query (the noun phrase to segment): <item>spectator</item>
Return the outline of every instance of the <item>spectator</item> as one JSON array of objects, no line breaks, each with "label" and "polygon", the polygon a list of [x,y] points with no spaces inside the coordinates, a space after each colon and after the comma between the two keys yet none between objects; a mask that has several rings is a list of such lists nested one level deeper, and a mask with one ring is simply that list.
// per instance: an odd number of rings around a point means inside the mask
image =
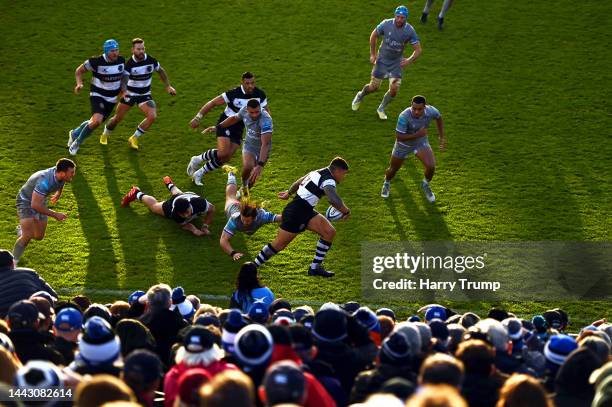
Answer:
[{"label": "spectator", "polygon": [[259,388],[259,392],[260,398],[266,406],[272,407],[281,404],[285,404],[304,405],[306,398],[306,381],[303,373],[299,366],[293,361],[286,360],[277,362],[270,366],[265,375],[262,384]]},{"label": "spectator", "polygon": [[171,297],[172,299],[172,305],[170,309],[173,310],[177,309],[180,314],[190,324],[196,311],[191,301],[188,301],[184,291],[183,287],[180,286],[173,289]]},{"label": "spectator", "polygon": [[[257,301],[262,302],[268,306],[274,301],[275,297],[271,290],[260,282],[257,274],[258,268],[253,262],[247,262],[242,265],[238,274],[236,281],[236,290],[232,295],[230,301],[230,308],[238,308],[244,313],[248,313],[252,304]],[[275,311],[270,311],[271,314]]]},{"label": "spectator", "polygon": [[455,387],[458,391],[461,387],[464,379],[464,368],[462,363],[454,357],[444,354],[435,354],[426,358],[420,369],[418,381],[420,385],[429,385],[444,384]]},{"label": "spectator", "polygon": [[251,379],[256,388],[261,384],[267,367],[271,360],[273,351],[273,339],[271,334],[265,327],[256,324],[248,325],[241,329],[236,336],[235,341],[235,353],[236,361],[240,367]]},{"label": "spectator", "polygon": [[310,315],[314,317],[314,313],[313,308],[307,305],[303,305],[298,307],[293,310],[293,313],[295,320],[299,322],[300,319],[307,315]]},{"label": "spectator", "polygon": [[15,268],[14,261],[12,254],[6,250],[0,250],[0,319],[5,317],[11,305],[21,300],[27,299],[34,293],[41,290],[47,292],[57,299],[57,294],[34,270],[27,268]]},{"label": "spectator", "polygon": [[175,359],[176,363],[168,372],[164,380],[165,406],[172,406],[178,394],[178,382],[180,377],[183,373],[191,368],[198,367],[203,369],[212,377],[226,370],[237,370],[236,366],[222,360],[224,354],[217,344],[215,336],[210,330],[200,326],[193,326],[188,329],[183,339],[182,345],[177,351]]},{"label": "spectator", "polygon": [[370,308],[366,307],[359,307],[353,314],[353,315],[357,322],[364,326],[368,331],[370,337],[376,346],[376,347],[380,347],[381,343],[381,329],[380,324],[376,315]]},{"label": "spectator", "polygon": [[37,308],[39,312],[39,325],[38,330],[41,334],[45,335],[47,339],[47,343],[52,343],[54,338],[50,333],[53,323],[55,315],[54,309],[52,307],[51,302],[44,297],[38,296],[34,297],[31,297],[30,300]]},{"label": "spectator", "polygon": [[270,314],[274,314],[277,310],[282,309],[286,309],[292,312],[292,308],[290,303],[286,300],[282,298],[278,298],[274,300],[273,300],[271,304],[269,305],[268,310]]},{"label": "spectator", "polygon": [[147,311],[141,316],[140,320],[150,331],[156,342],[156,352],[164,364],[168,366],[171,365],[170,354],[170,350],[173,344],[179,341],[178,332],[189,324],[182,318],[180,314],[170,310],[171,302],[171,290],[169,286],[165,284],[159,284],[151,287],[147,293]]},{"label": "spectator", "polygon": [[156,344],[155,339],[147,327],[141,322],[137,320],[127,318],[129,319],[123,319],[116,324],[115,331],[120,340],[121,346],[121,354],[124,358],[133,351],[139,349],[146,349],[155,352],[156,350]]},{"label": "spectator", "polygon": [[82,315],[77,309],[69,307],[61,310],[57,315],[53,326],[53,330],[55,335],[55,340],[53,348],[59,352],[62,356],[66,365],[68,365],[74,361],[75,353],[78,348],[78,339],[82,329]]},{"label": "spectator", "polygon": [[205,370],[201,368],[191,368],[182,373],[178,381],[178,394],[174,404],[175,407],[198,407],[200,404],[200,399],[199,390],[204,384],[209,382],[212,378],[210,374]]},{"label": "spectator", "polygon": [[200,308],[201,304],[200,298],[195,295],[191,294],[189,295],[187,295],[186,299],[191,302],[192,305],[195,311],[196,311]]},{"label": "spectator", "polygon": [[104,374],[118,377],[121,371],[119,364],[120,356],[120,341],[113,331],[109,323],[99,316],[93,316],[84,324],[84,330],[79,342],[79,351],[75,357],[74,362],[70,365],[70,369],[82,375],[87,374],[93,375]]},{"label": "spectator", "polygon": [[13,385],[15,376],[16,373],[21,366],[21,364],[14,353],[2,346],[0,346],[0,382],[10,385]]},{"label": "spectator", "polygon": [[76,406],[83,407],[95,407],[100,406],[107,402],[124,400],[122,401],[136,402],[136,398],[129,386],[115,376],[104,374],[100,374],[86,381],[82,381],[76,388],[75,397],[74,401]]},{"label": "spectator", "polygon": [[595,396],[591,407],[609,407],[612,403],[612,377],[608,377],[596,386],[596,391]]},{"label": "spectator", "polygon": [[31,360],[46,360],[58,365],[64,365],[64,360],[60,353],[54,349],[47,346],[47,337],[38,331],[39,321],[40,316],[37,307],[30,300],[22,300],[13,304],[10,308],[7,316],[10,329],[9,337],[13,343],[17,355],[20,361],[24,364]]},{"label": "spectator", "polygon": [[594,335],[590,335],[583,338],[578,341],[579,347],[585,347],[591,350],[598,358],[602,364],[606,363],[609,359],[610,355],[610,345],[603,339]]},{"label": "spectator", "polygon": [[448,353],[449,331],[447,325],[441,320],[437,319],[433,319],[428,324],[430,329],[433,340],[432,346],[432,350],[437,353]]},{"label": "spectator", "polygon": [[393,322],[394,324],[396,321],[396,316],[394,311],[388,308],[380,308],[376,311],[376,315],[379,316],[385,316],[390,318]]},{"label": "spectator", "polygon": [[121,375],[121,379],[131,388],[135,395],[138,402],[144,406],[150,407],[154,406],[155,392],[159,387],[163,376],[163,367],[161,361],[157,355],[148,350],[140,349],[129,354],[125,361]]},{"label": "spectator", "polygon": [[[476,326],[490,338],[495,351],[495,367],[501,372],[506,374],[521,373],[527,373],[527,369],[520,354],[514,356],[510,354],[508,331],[498,319],[488,318],[478,322]],[[508,313],[502,310],[490,311],[499,318]]]},{"label": "spectator", "polygon": [[359,373],[356,379],[351,393],[350,402],[353,403],[362,402],[370,395],[378,392],[384,383],[389,379],[400,377],[412,383],[416,383],[416,375],[412,368],[412,356],[411,345],[405,336],[400,332],[394,332],[384,341],[380,349],[379,354],[378,363],[374,369],[369,370]]},{"label": "spectator", "polygon": [[116,301],[110,306],[110,311],[112,319],[112,325],[115,326],[121,319],[129,318],[130,304],[124,301]]},{"label": "spectator", "polygon": [[570,353],[575,350],[578,346],[575,340],[570,336],[562,334],[552,336],[545,346],[544,351],[544,355],[546,359],[546,368],[544,382],[547,391],[554,392],[555,383],[555,379],[560,366],[564,363]]},{"label": "spectator", "polygon": [[410,396],[414,393],[415,389],[415,384],[411,382],[401,378],[394,378],[386,381],[381,387],[379,393],[388,394],[392,394],[401,401],[404,405]]},{"label": "spectator", "polygon": [[556,377],[555,384],[555,401],[556,407],[590,407],[594,397],[594,388],[589,382],[589,378],[593,371],[594,371],[602,366],[601,360],[588,348],[580,348],[573,351],[566,359],[560,368]]},{"label": "spectator", "polygon": [[463,314],[459,320],[459,324],[463,326],[466,330],[480,321],[480,317],[474,313],[470,312],[466,312],[468,313]]},{"label": "spectator", "polygon": [[464,364],[465,374],[463,386],[461,392],[471,407],[494,407],[498,400],[498,393],[505,380],[505,377],[496,372],[494,363],[495,357],[495,351],[490,345],[483,341],[479,340],[468,340],[459,345],[456,356]]},{"label": "spectator", "polygon": [[449,337],[448,350],[451,354],[455,354],[457,349],[459,345],[463,339],[463,335],[465,334],[466,330],[463,326],[457,323],[452,323],[447,325],[449,332]]},{"label": "spectator", "polygon": [[[431,332],[426,324],[418,322],[400,322],[402,323],[396,324],[395,331],[403,334],[407,339],[410,345],[410,349],[412,356],[412,369],[415,374],[419,371],[424,356],[421,336],[421,330],[426,334],[425,340],[427,340],[427,334],[431,339]],[[427,348],[429,348],[428,344]],[[421,324],[423,325],[416,325]]]},{"label": "spectator", "polygon": [[232,361],[235,348],[235,339],[237,334],[242,328],[248,324],[248,323],[243,317],[241,313],[238,309],[231,309],[227,315],[227,317],[223,323],[222,334],[222,340],[223,348],[226,353],[226,358],[229,356],[228,360]]},{"label": "spectator", "polygon": [[64,383],[62,374],[58,367],[51,362],[39,360],[33,360],[28,362],[15,373],[14,383],[16,387],[25,388],[37,388],[46,389],[52,387],[63,387]]},{"label": "spectator", "polygon": [[201,407],[255,407],[255,392],[253,384],[247,375],[239,371],[226,371],[214,377],[211,381],[203,386],[200,391]]},{"label": "spectator", "polygon": [[388,337],[391,332],[393,331],[395,324],[394,320],[388,316],[384,315],[378,315],[377,318],[379,322],[381,329],[381,341]]},{"label": "spectator", "polygon": [[495,407],[555,407],[548,397],[544,388],[540,382],[534,378],[524,374],[514,374],[506,381],[500,391],[500,397]]},{"label": "spectator", "polygon": [[[431,386],[426,386],[407,402],[406,407],[468,407],[468,405],[456,389],[450,386],[442,385],[429,385]],[[473,407],[470,402],[470,407]]]},{"label": "spectator", "polygon": [[248,315],[251,321],[264,325],[268,322],[269,316],[268,309],[267,305],[262,302],[256,302],[252,304],[249,310]]},{"label": "spectator", "polygon": [[80,310],[84,311],[85,310],[91,305],[91,301],[87,296],[83,295],[77,295],[71,299],[71,301],[79,306]]}]

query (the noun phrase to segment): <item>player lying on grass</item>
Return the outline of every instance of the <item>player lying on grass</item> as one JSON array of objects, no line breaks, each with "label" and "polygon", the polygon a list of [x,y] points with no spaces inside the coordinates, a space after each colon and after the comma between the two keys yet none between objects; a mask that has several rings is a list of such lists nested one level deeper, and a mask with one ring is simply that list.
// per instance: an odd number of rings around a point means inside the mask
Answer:
[{"label": "player lying on grass", "polygon": [[[170,177],[167,176],[162,179],[171,194],[171,198],[162,202],[157,200],[152,196],[144,194],[137,186],[133,186],[129,192],[121,199],[121,207],[129,206],[132,201],[139,200],[149,208],[149,210],[155,214],[171,219],[180,224],[182,228],[190,232],[196,236],[203,236],[211,234],[207,226],[212,222],[214,211],[214,205],[203,198],[191,192],[182,192],[179,188],[175,186]],[[191,222],[200,216],[204,216],[204,220],[202,226],[198,228]]]},{"label": "player lying on grass", "polygon": [[242,232],[249,235],[253,234],[262,226],[268,223],[278,222],[282,222],[282,216],[264,210],[251,200],[248,193],[243,193],[240,200],[237,197],[237,189],[235,173],[236,168],[224,164],[223,169],[228,172],[228,177],[226,189],[226,195],[225,212],[228,220],[223,230],[220,240],[220,245],[224,252],[228,254],[235,261],[243,257],[243,253],[234,250],[229,240],[238,232]]},{"label": "player lying on grass", "polygon": [[325,270],[322,263],[332,244],[336,231],[329,221],[314,209],[322,196],[326,195],[331,205],[340,211],[345,219],[349,216],[350,210],[343,202],[336,191],[336,184],[341,182],[345,177],[349,169],[347,162],[342,157],[335,157],[327,167],[313,171],[297,180],[289,189],[278,194],[279,199],[287,200],[291,194],[298,192],[296,196],[284,209],[282,215],[282,222],[274,241],[264,246],[254,261],[258,267],[286,247],[297,235],[307,229],[319,234],[320,238],[318,242],[314,258],[307,275],[329,277],[335,276],[333,272]]}]

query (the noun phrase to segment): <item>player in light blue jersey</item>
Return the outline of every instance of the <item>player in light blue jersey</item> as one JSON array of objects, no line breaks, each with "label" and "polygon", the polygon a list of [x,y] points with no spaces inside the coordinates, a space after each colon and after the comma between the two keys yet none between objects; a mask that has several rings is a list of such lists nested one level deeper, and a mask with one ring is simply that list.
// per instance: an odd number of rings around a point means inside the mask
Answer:
[{"label": "player in light blue jersey", "polygon": [[19,261],[31,239],[43,240],[46,230],[48,217],[52,217],[59,221],[63,221],[67,218],[66,214],[52,210],[47,207],[47,200],[51,194],[50,203],[55,204],[61,196],[66,182],[71,182],[75,174],[76,166],[74,162],[65,158],[59,159],[54,167],[39,171],[30,176],[26,183],[21,188],[16,198],[16,206],[19,219],[19,225],[17,229],[18,238],[13,249],[13,255],[15,263]]},{"label": "player in light blue jersey", "polygon": [[228,220],[223,230],[220,240],[220,245],[224,252],[228,254],[235,261],[243,257],[243,253],[234,250],[229,240],[238,232],[242,232],[248,235],[254,234],[259,228],[266,224],[273,223],[280,223],[282,220],[282,215],[275,214],[267,211],[261,208],[255,203],[249,199],[248,193],[243,193],[240,200],[236,197],[237,189],[235,173],[236,169],[228,165],[224,165],[222,168],[228,172],[228,177],[226,189],[226,195],[225,212]]},{"label": "player in light blue jersey", "polygon": [[[352,102],[352,110],[358,110],[361,102],[367,94],[377,91],[385,78],[389,78],[389,89],[385,94],[377,110],[377,114],[381,120],[386,120],[387,116],[384,109],[397,94],[402,80],[402,71],[416,60],[420,55],[422,51],[419,38],[414,29],[407,21],[409,13],[407,8],[403,5],[396,8],[394,18],[383,20],[372,32],[370,36],[370,61],[374,66],[371,75],[371,80],[357,93]],[[407,44],[412,46],[414,52],[407,58],[402,57]],[[382,40],[377,54],[376,50],[377,42],[379,38]]]},{"label": "player in light blue jersey", "polygon": [[382,198],[388,198],[390,190],[390,182],[401,167],[408,156],[414,154],[423,164],[425,168],[422,187],[428,201],[433,203],[436,198],[429,185],[433,177],[435,169],[435,159],[427,135],[429,126],[432,120],[436,121],[439,137],[439,146],[442,151],[446,147],[446,141],[443,123],[440,113],[435,107],[427,104],[424,96],[417,95],[413,97],[411,106],[406,109],[399,115],[396,130],[396,140],[392,153],[389,168],[387,168],[381,194]]},{"label": "player in light blue jersey", "polygon": [[[454,0],[444,0],[442,7],[438,16],[438,29],[443,31],[444,19],[446,13],[451,6]],[[432,5],[435,0],[426,0],[426,2],[422,14],[420,21],[424,24],[426,23]]]},{"label": "player in light blue jersey", "polygon": [[[259,100],[255,99],[250,99],[245,106],[241,108],[237,114],[229,117],[217,125],[209,127],[202,132],[207,133],[216,132],[217,127],[224,129],[229,127],[243,120],[247,133],[245,141],[243,146],[242,155],[243,166],[242,171],[242,186],[252,187],[260,176],[269,157],[272,145],[273,124],[272,119],[268,112],[262,109]],[[206,171],[202,168],[194,173],[194,182],[198,185],[202,185],[201,178]]]}]

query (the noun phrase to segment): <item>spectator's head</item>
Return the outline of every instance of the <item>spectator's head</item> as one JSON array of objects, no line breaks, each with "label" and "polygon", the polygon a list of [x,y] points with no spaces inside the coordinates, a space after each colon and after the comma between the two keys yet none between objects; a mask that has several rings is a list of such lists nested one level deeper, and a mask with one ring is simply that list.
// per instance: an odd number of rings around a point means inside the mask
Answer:
[{"label": "spectator's head", "polygon": [[340,306],[343,310],[349,314],[352,314],[356,312],[362,306],[357,302],[353,301],[349,301]]},{"label": "spectator's head", "polygon": [[542,334],[546,333],[549,327],[547,322],[545,318],[541,315],[536,315],[532,318],[531,322],[533,325],[535,330],[538,334]]},{"label": "spectator's head", "polygon": [[406,379],[399,377],[394,377],[384,382],[381,387],[379,392],[385,394],[391,394],[393,395],[404,403],[414,393],[415,389],[415,385],[410,381]]},{"label": "spectator's head", "polygon": [[508,318],[504,320],[503,319],[502,324],[506,330],[509,338],[511,340],[515,343],[519,342],[523,337],[524,332],[521,321],[517,318]]},{"label": "spectator's head", "polygon": [[235,355],[238,363],[243,367],[256,368],[263,368],[268,364],[272,356],[273,348],[273,339],[271,334],[265,327],[255,324],[245,326],[235,337]]},{"label": "spectator's head", "polygon": [[478,322],[476,325],[483,332],[491,339],[491,343],[497,352],[502,353],[506,353],[508,350],[508,334],[501,322],[495,319],[491,318],[487,318]]},{"label": "spectator's head", "polygon": [[7,250],[0,250],[0,271],[4,270],[13,269],[15,268],[14,259],[12,253]]},{"label": "spectator's head", "polygon": [[146,293],[145,292],[141,290],[138,290],[133,292],[129,295],[128,300],[129,305],[131,305],[138,301],[140,298],[141,297],[146,295]]},{"label": "spectator's head", "polygon": [[380,325],[375,313],[368,307],[363,306],[359,308],[355,311],[353,315],[356,321],[366,328],[370,332],[380,332]]},{"label": "spectator's head", "polygon": [[71,299],[71,303],[72,302],[78,305],[81,310],[85,310],[91,305],[91,301],[87,296],[83,295],[77,295]]},{"label": "spectator's head", "polygon": [[177,308],[182,317],[187,321],[191,322],[196,310],[195,309],[190,301],[188,301],[183,288],[179,286],[173,289],[171,297],[172,299],[172,304],[170,308],[171,310]]},{"label": "spectator's head", "polygon": [[178,380],[178,400],[180,400],[180,406],[198,406],[200,402],[199,390],[204,384],[209,382],[212,378],[211,374],[205,369],[197,367],[192,367],[181,374]]},{"label": "spectator's head", "polygon": [[575,340],[570,335],[560,334],[551,337],[546,344],[544,350],[544,354],[549,368],[555,369],[564,363],[570,353],[575,350],[578,346]]},{"label": "spectator's head", "polygon": [[149,309],[153,312],[157,312],[165,309],[169,309],[172,304],[171,297],[172,291],[170,287],[166,284],[158,284],[151,287],[147,292],[147,302]]},{"label": "spectator's head", "polygon": [[279,309],[274,312],[271,318],[273,324],[278,325],[283,325],[287,326],[295,324],[296,320],[292,312],[286,309]]},{"label": "spectator's head", "polygon": [[463,326],[457,323],[447,325],[449,332],[449,337],[448,350],[454,354],[459,344],[463,339],[466,330]]},{"label": "spectator's head", "polygon": [[113,376],[105,374],[94,375],[90,380],[80,382],[76,389],[75,396],[75,405],[80,406],[100,406],[107,402],[116,401],[121,401],[136,402],[136,398],[133,392],[127,384],[121,380]]},{"label": "spectator's head", "polygon": [[109,323],[101,317],[93,316],[85,323],[79,344],[79,351],[78,358],[88,365],[95,366],[113,364],[119,357],[121,348],[119,339],[114,333]]},{"label": "spectator's head", "polygon": [[59,368],[49,361],[37,360],[31,360],[20,368],[15,375],[15,386],[23,388],[40,388],[59,387],[63,386],[63,377]]},{"label": "spectator's head", "polygon": [[[9,385],[13,385],[16,373],[21,366],[21,364],[18,358],[14,353],[14,351],[11,351],[4,346],[0,346],[0,383],[4,383]],[[12,348],[12,343],[10,345]]]},{"label": "spectator's head", "polygon": [[289,326],[289,330],[293,341],[293,345],[294,349],[300,358],[306,363],[308,363],[313,360],[316,355],[316,348],[314,345],[314,339],[309,329],[300,324]]},{"label": "spectator's head", "polygon": [[271,315],[273,315],[277,310],[282,309],[286,309],[292,312],[292,308],[290,303],[286,300],[282,298],[276,298],[270,305],[268,310]]},{"label": "spectator's head", "polygon": [[162,362],[156,354],[148,350],[136,350],[128,355],[125,360],[121,377],[125,382],[134,392],[138,396],[146,395],[153,396],[159,385],[163,376],[163,369]]},{"label": "spectator's head", "polygon": [[440,306],[435,305],[430,307],[429,307],[425,313],[425,321],[428,322],[434,319],[440,319],[443,321],[445,321],[447,317],[446,309]]},{"label": "spectator's head", "polygon": [[198,311],[197,310],[200,308],[201,303],[200,298],[193,294],[188,294],[190,295],[187,295],[186,299],[192,303],[194,310]]},{"label": "spectator's head", "polygon": [[338,309],[324,309],[326,310],[321,310],[316,313],[312,329],[312,333],[318,344],[330,343],[334,343],[342,341],[347,337],[347,317],[345,313]]},{"label": "spectator's head", "polygon": [[420,351],[423,354],[429,352],[432,342],[432,331],[430,327],[427,323],[420,321],[416,321],[412,324],[418,329],[421,342],[421,346]]},{"label": "spectator's head", "polygon": [[43,317],[38,319],[40,319],[38,331],[42,332],[48,332],[51,328],[55,315],[54,309],[52,308],[52,304],[46,298],[42,297],[31,297],[30,300],[37,308],[39,312]]},{"label": "spectator's head", "polygon": [[494,364],[495,352],[492,346],[481,340],[468,340],[460,344],[457,350],[456,357],[463,363],[465,374],[486,377],[490,376],[494,369]]},{"label": "spectator's head", "polygon": [[233,354],[235,349],[235,339],[237,334],[243,327],[247,325],[247,320],[246,322],[239,310],[233,309],[229,311],[224,322],[223,321],[222,338],[223,348],[225,351]]},{"label": "spectator's head", "polygon": [[446,324],[442,320],[434,319],[429,322],[429,327],[431,331],[432,337],[436,339],[439,343],[446,347],[448,343],[450,333]]},{"label": "spectator's head", "polygon": [[612,377],[612,361],[610,361],[605,364],[599,368],[592,372],[589,378],[589,383],[596,387],[602,382],[609,377]]},{"label": "spectator's head", "polygon": [[602,363],[590,349],[584,348],[579,348],[570,353],[565,361],[561,366],[557,374],[555,381],[555,386],[557,393],[562,392],[566,394],[585,399],[592,399],[594,392],[593,386],[589,383],[589,379],[592,372],[601,367]]},{"label": "spectator's head", "polygon": [[266,324],[269,317],[268,308],[266,304],[262,302],[254,302],[251,306],[248,311],[248,315],[251,320],[252,321],[259,324]]},{"label": "spectator's head", "polygon": [[258,278],[258,270],[256,265],[252,262],[245,262],[241,267],[236,279],[236,289],[244,293],[250,293],[251,290],[258,288],[262,286]]},{"label": "spectator's head", "polygon": [[470,312],[467,312],[460,317],[459,324],[462,325],[466,330],[470,327],[475,325],[480,321],[480,317],[474,313]]},{"label": "spectator's head", "polygon": [[398,332],[404,335],[408,341],[410,345],[410,349],[412,357],[418,356],[421,352],[422,348],[422,342],[419,328],[415,324],[417,323],[404,322],[395,325],[395,332]]},{"label": "spectator's head", "polygon": [[389,308],[379,308],[378,310],[377,308],[376,315],[379,316],[386,316],[392,319],[395,324],[396,320],[396,316],[394,312],[394,311]]},{"label": "spectator's head", "polygon": [[156,343],[154,338],[149,329],[140,321],[133,319],[123,319],[117,323],[115,330],[121,344],[121,355],[125,357],[133,351],[137,349],[143,349],[154,350]]},{"label": "spectator's head", "polygon": [[500,391],[500,397],[495,407],[522,407],[526,406],[533,407],[554,407],[547,396],[545,389],[538,380],[528,375],[522,374],[515,374],[506,380]]},{"label": "spectator's head", "polygon": [[378,315],[377,318],[380,326],[380,330],[381,340],[384,340],[393,331],[395,324],[394,320],[387,316],[383,315]]},{"label": "spectator's head", "polygon": [[295,320],[299,322],[304,316],[310,315],[314,316],[314,313],[313,308],[307,305],[303,305],[298,307],[293,310],[293,314],[295,318]]},{"label": "spectator's head", "polygon": [[110,312],[113,318],[118,321],[119,320],[126,318],[128,318],[130,308],[130,304],[128,302],[122,301],[115,301],[110,308]]},{"label": "spectator's head", "polygon": [[469,407],[465,401],[461,396],[456,388],[445,385],[430,385],[424,387],[407,402],[406,407]]},{"label": "spectator's head", "polygon": [[31,300],[35,298],[43,298],[47,300],[51,306],[52,307],[54,307],[58,299],[46,291],[42,290],[31,294],[30,299]]},{"label": "spectator's head", "polygon": [[292,361],[287,360],[274,363],[267,370],[260,388],[261,399],[265,400],[267,406],[275,406],[279,404],[293,404],[302,405],[305,400],[306,394],[306,382],[303,373],[298,365]]},{"label": "spectator's head", "polygon": [[82,324],[83,322],[81,312],[75,308],[69,307],[60,310],[56,316],[53,328],[56,336],[60,336],[67,340],[75,342],[82,330]]},{"label": "spectator's head", "polygon": [[30,329],[37,329],[39,325],[39,320],[45,317],[38,311],[38,309],[34,303],[28,300],[21,300],[11,305],[6,316],[11,330]]},{"label": "spectator's head", "polygon": [[487,318],[493,319],[499,322],[500,322],[509,317],[509,315],[507,311],[503,309],[499,308],[492,308],[488,313]]},{"label": "spectator's head", "polygon": [[207,366],[223,358],[224,354],[216,342],[217,340],[214,333],[205,327],[195,325],[188,328],[183,338],[182,346],[177,351],[175,359],[177,363],[183,363],[189,366]]},{"label": "spectator's head", "polygon": [[111,314],[109,310],[105,305],[97,303],[93,303],[83,312],[83,321],[86,322],[93,316],[97,316],[105,320],[110,324],[112,323],[112,319]]},{"label": "spectator's head", "polygon": [[215,326],[216,328],[220,328],[221,324],[219,319],[215,314],[208,312],[204,313],[203,313],[198,316],[194,322],[194,325],[209,326]]},{"label": "spectator's head", "polygon": [[612,403],[612,377],[608,377],[596,387],[596,392],[591,407],[609,407]]},{"label": "spectator's head", "polygon": [[425,360],[421,366],[419,376],[419,382],[421,385],[434,384],[446,384],[459,389],[463,382],[464,374],[464,370],[462,362],[452,356],[440,353],[437,353],[425,359]]},{"label": "spectator's head", "polygon": [[609,359],[610,355],[610,345],[603,339],[594,335],[591,335],[579,340],[579,347],[585,347],[591,350],[598,358],[602,364],[606,363]]},{"label": "spectator's head", "polygon": [[562,330],[563,326],[562,317],[560,313],[558,311],[554,310],[549,310],[545,312],[542,315],[546,321],[548,326],[556,330]]},{"label": "spectator's head", "polygon": [[404,366],[409,365],[412,360],[414,353],[413,349],[411,348],[411,344],[403,333],[398,331],[395,331],[390,334],[382,343],[379,353],[380,362],[383,364],[387,364],[397,366]]},{"label": "spectator's head", "polygon": [[201,407],[224,407],[228,406],[237,407],[253,407],[255,404],[255,392],[253,384],[250,378],[240,371],[227,370],[218,374],[209,382],[204,385],[200,390]]}]

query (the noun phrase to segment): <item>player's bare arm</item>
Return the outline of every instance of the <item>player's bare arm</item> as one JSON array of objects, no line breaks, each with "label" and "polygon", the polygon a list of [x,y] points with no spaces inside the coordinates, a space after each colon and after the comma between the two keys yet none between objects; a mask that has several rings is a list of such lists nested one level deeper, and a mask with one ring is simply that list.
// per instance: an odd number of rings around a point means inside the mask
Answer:
[{"label": "player's bare arm", "polygon": [[83,74],[88,71],[82,63],[81,65],[79,65],[75,71],[75,75],[76,85],[74,89],[74,94],[79,94],[79,93],[83,87]]},{"label": "player's bare arm", "polygon": [[438,117],[440,118],[436,119],[436,123],[439,135],[439,146],[440,150],[444,150],[446,147],[446,139],[442,117]]},{"label": "player's bare arm", "polygon": [[377,53],[376,49],[378,36],[376,29],[374,29],[371,34],[369,42],[370,46],[370,62],[371,64],[375,64],[377,59]]},{"label": "player's bare arm", "polygon": [[44,215],[55,218],[56,220],[61,221],[65,220],[68,216],[66,214],[54,211],[47,208],[44,203],[45,199],[45,196],[38,193],[35,190],[32,194],[31,207],[36,211]]},{"label": "player's bare arm", "polygon": [[272,137],[272,133],[265,133],[261,135],[261,146],[259,155],[259,159],[256,165],[251,172],[249,179],[249,184],[254,184],[258,179],[261,175],[264,166],[268,159],[269,149]]},{"label": "player's bare arm", "polygon": [[220,245],[223,251],[227,254],[231,256],[234,261],[236,261],[240,259],[244,254],[240,252],[235,251],[231,245],[230,243],[231,235],[224,231],[221,236],[220,241]]},{"label": "player's bare arm", "polygon": [[158,71],[160,78],[164,84],[166,90],[169,95],[174,96],[176,95],[176,91],[170,84],[169,79],[165,71],[162,67],[159,67],[159,71]]},{"label": "player's bare arm", "polygon": [[339,210],[344,215],[343,219],[348,217],[350,213],[350,209],[345,205],[340,197],[337,193],[336,188],[330,185],[323,187],[325,193],[331,206]]},{"label": "player's bare arm", "polygon": [[420,56],[422,52],[422,48],[419,41],[417,43],[412,45],[413,49],[412,53],[408,58],[404,58],[400,63],[400,68],[404,68],[411,64]]},{"label": "player's bare arm", "polygon": [[190,126],[195,129],[199,126],[201,119],[209,113],[214,107],[224,105],[225,101],[222,95],[218,95],[218,96],[210,100],[205,104],[202,107],[191,121]]}]

